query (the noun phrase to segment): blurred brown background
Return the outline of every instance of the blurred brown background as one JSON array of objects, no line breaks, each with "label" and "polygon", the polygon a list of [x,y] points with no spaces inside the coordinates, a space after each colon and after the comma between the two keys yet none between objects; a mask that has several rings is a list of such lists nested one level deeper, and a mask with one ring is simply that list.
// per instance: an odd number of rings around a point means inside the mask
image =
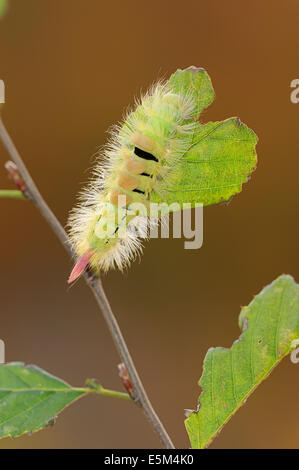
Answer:
[{"label": "blurred brown background", "polygon": [[[259,135],[259,166],[242,193],[227,206],[211,207],[204,210],[204,245],[199,251],[183,250],[183,240],[153,240],[146,244],[143,257],[124,275],[113,271],[106,276],[104,284],[152,402],[177,446],[187,448],[188,442],[183,423],[183,409],[195,407],[199,391],[197,383],[206,351],[211,346],[230,346],[239,334],[237,320],[241,305],[247,305],[254,295],[281,273],[290,273],[299,281],[297,258],[298,229],[299,106],[290,102],[290,81],[299,77],[298,54],[299,41],[298,28],[299,5],[297,0],[273,1],[174,1],[27,0],[11,0],[9,10],[0,23],[0,77],[6,83],[6,101],[3,118],[41,191],[63,224],[82,184],[87,180],[93,154],[105,141],[107,128],[121,118],[123,111],[139,92],[161,75],[169,76],[174,70],[192,65],[205,67],[212,78],[218,99],[203,116],[203,120],[218,120],[237,115]],[[0,337],[6,341],[6,360],[33,363],[79,387],[89,377],[97,377],[106,387],[121,389],[116,367],[119,360],[101,314],[83,280],[70,289],[65,282],[72,266],[63,248],[39,214],[28,202],[1,199]],[[6,439],[0,442],[0,448],[152,448],[161,446],[141,412],[128,403],[103,397],[87,397],[64,411],[53,428],[14,440]],[[212,444],[213,448],[299,447],[298,406],[299,368],[286,359],[258,389]],[[3,168],[0,172],[0,188],[11,187]],[[0,156],[3,163],[9,158],[1,145]]]}]

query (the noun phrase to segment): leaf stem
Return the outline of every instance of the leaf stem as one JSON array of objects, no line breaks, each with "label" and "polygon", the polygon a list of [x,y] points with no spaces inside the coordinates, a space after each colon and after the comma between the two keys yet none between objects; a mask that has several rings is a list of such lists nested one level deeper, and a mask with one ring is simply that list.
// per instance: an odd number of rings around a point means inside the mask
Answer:
[{"label": "leaf stem", "polygon": [[130,396],[126,393],[113,390],[104,388],[103,386],[94,380],[88,380],[87,379],[86,384],[88,388],[85,389],[87,393],[96,393],[101,395],[113,397],[127,400],[132,401]]},{"label": "leaf stem", "polygon": [[131,401],[131,400],[130,396],[126,393],[103,388],[102,386],[96,393],[98,393],[105,396],[113,397],[127,400]]},{"label": "leaf stem", "polygon": [[[175,448],[163,425],[153,408],[144,388],[133,361],[119,326],[108,301],[100,279],[89,273],[85,273],[84,278],[94,295],[98,305],[101,309],[120,356],[127,369],[136,393],[136,403],[140,405],[152,426],[157,433],[164,447],[171,449]],[[74,259],[75,256],[68,238],[67,234],[58,220],[43,198],[30,175],[22,159],[5,127],[0,115],[0,137],[11,158],[16,165],[24,181],[29,198],[46,220],[65,248],[71,255]]]},{"label": "leaf stem", "polygon": [[26,198],[22,192],[23,191],[15,190],[10,190],[6,189],[8,190],[0,190],[0,198],[5,198],[22,199],[26,199]]}]

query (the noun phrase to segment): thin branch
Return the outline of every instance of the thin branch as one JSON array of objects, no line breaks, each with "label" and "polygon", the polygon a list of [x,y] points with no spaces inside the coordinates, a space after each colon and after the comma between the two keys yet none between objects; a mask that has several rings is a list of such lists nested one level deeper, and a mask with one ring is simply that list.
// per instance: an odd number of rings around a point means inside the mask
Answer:
[{"label": "thin branch", "polygon": [[[151,424],[157,433],[161,441],[165,447],[170,449],[175,447],[172,442],[159,418],[153,408],[143,386],[118,324],[106,296],[100,279],[89,273],[85,273],[84,277],[87,283],[94,295],[98,305],[101,309],[120,356],[127,369],[130,378],[136,394],[136,403],[140,405]],[[75,256],[67,235],[64,229],[39,192],[12,140],[9,135],[0,116],[0,138],[17,167],[26,187],[26,194],[49,224],[63,245],[74,259]]]},{"label": "thin branch", "polygon": [[26,198],[22,192],[23,191],[15,190],[0,190],[0,198],[5,198],[22,199],[26,199]]}]

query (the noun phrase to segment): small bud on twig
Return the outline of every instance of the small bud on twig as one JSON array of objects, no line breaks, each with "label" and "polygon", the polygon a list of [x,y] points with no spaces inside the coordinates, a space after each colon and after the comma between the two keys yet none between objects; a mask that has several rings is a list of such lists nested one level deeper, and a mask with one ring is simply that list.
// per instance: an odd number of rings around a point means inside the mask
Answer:
[{"label": "small bud on twig", "polygon": [[132,399],[133,400],[136,402],[137,398],[133,385],[129,377],[126,367],[124,363],[119,363],[121,364],[118,364],[119,375],[125,389]]},{"label": "small bud on twig", "polygon": [[22,177],[15,163],[11,161],[7,161],[5,164],[5,167],[8,173],[9,178],[13,181],[17,188],[22,191],[25,196],[28,197],[28,192]]}]

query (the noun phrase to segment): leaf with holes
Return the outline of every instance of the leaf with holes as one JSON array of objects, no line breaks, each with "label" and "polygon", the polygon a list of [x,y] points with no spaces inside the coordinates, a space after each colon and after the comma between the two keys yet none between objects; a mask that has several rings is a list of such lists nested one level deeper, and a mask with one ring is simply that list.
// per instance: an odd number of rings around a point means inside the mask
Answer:
[{"label": "leaf with holes", "polygon": [[22,363],[9,363],[0,365],[0,438],[7,437],[15,437],[27,433],[31,433],[39,430],[52,423],[56,415],[64,408],[90,391],[86,388],[75,388],[63,381],[49,374],[43,370],[33,365],[26,366]]},{"label": "leaf with holes", "polygon": [[[189,148],[177,166],[174,180],[170,188],[161,195],[156,193],[151,196],[151,202],[172,204],[178,202],[180,206],[184,203],[190,203],[194,207],[199,202],[205,206],[228,201],[236,194],[242,191],[242,187],[256,167],[257,157],[255,148],[258,141],[257,135],[237,118],[233,117],[222,121],[210,122],[200,125],[198,130],[192,136]],[[210,78],[206,71],[200,68],[190,67],[188,69],[176,71],[169,79],[169,83],[175,92],[182,91],[194,96],[198,104],[198,115],[214,101],[215,94]],[[178,210],[173,206],[171,210]]]},{"label": "leaf with holes", "polygon": [[242,308],[239,319],[239,325],[243,332],[238,340],[234,342],[230,349],[218,347],[209,349],[204,361],[203,372],[199,384],[203,390],[199,398],[199,410],[192,412],[185,422],[192,448],[205,448],[255,389],[270,373],[275,366],[291,351],[299,336],[299,287],[290,275],[282,275],[271,284],[262,290],[247,307]]},{"label": "leaf with holes", "polygon": [[[150,202],[160,204],[162,214],[178,210],[185,204],[190,204],[194,208],[198,203],[206,206],[228,201],[235,195],[242,191],[243,184],[247,182],[251,174],[255,169],[257,162],[256,146],[258,141],[256,134],[236,117],[221,121],[209,122],[205,124],[200,123],[189,137],[185,152],[177,163],[171,177],[171,182],[165,191],[152,191]],[[168,84],[173,92],[191,96],[197,104],[196,116],[200,115],[214,100],[215,94],[210,77],[204,69],[193,66],[183,70],[178,70],[168,79]],[[135,119],[142,118],[138,107],[135,112]],[[125,122],[124,127],[129,129],[129,123]]]}]

